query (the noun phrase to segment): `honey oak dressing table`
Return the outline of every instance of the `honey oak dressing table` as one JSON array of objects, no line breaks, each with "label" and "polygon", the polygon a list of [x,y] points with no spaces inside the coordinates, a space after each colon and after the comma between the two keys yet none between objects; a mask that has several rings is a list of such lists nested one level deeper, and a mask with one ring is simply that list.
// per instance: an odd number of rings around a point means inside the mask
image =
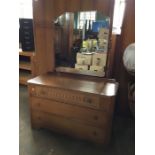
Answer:
[{"label": "honey oak dressing table", "polygon": [[87,10],[97,10],[109,16],[111,20],[110,25],[109,42],[110,44],[112,26],[113,0],[69,0],[71,1],[63,0],[34,0],[33,3],[34,29],[36,56],[36,72],[38,76],[28,81],[29,98],[30,104],[31,122],[32,128],[47,128],[57,132],[73,136],[82,139],[91,141],[102,144],[108,144],[110,139],[112,122],[116,94],[118,87],[118,83],[114,80],[110,79],[110,75],[112,68],[111,44],[109,47],[106,69],[106,73],[105,77],[100,77],[84,75],[59,72],[56,68],[55,63],[55,53],[52,40],[53,40],[55,34],[53,21],[57,17],[65,12],[71,12]]}]

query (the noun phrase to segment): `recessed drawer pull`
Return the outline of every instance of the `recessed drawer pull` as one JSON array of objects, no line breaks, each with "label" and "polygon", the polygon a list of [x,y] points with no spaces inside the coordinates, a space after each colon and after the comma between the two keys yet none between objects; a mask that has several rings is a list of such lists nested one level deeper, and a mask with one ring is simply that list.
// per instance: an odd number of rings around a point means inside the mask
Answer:
[{"label": "recessed drawer pull", "polygon": [[90,104],[92,103],[92,100],[89,98],[85,98],[84,101]]},{"label": "recessed drawer pull", "polygon": [[95,130],[93,133],[94,136],[97,136],[97,132]]},{"label": "recessed drawer pull", "polygon": [[34,92],[35,90],[35,88],[31,88],[31,91]]},{"label": "recessed drawer pull", "polygon": [[41,90],[40,92],[42,95],[46,95],[47,94],[46,91]]},{"label": "recessed drawer pull", "polygon": [[39,119],[37,120],[41,120],[41,117],[40,116],[36,117]]},{"label": "recessed drawer pull", "polygon": [[35,95],[35,88],[33,86],[30,91],[30,95]]},{"label": "recessed drawer pull", "polygon": [[38,107],[40,107],[42,105],[39,103],[37,103]]},{"label": "recessed drawer pull", "polygon": [[98,120],[98,116],[95,115],[94,118],[94,120]]}]

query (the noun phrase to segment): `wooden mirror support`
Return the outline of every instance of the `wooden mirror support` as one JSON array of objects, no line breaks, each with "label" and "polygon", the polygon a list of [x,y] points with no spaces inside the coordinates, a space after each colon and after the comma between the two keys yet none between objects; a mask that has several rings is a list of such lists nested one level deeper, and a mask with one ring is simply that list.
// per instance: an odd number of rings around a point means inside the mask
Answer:
[{"label": "wooden mirror support", "polygon": [[70,12],[87,11],[95,10],[100,12],[104,14],[106,16],[110,17],[110,29],[109,38],[108,55],[106,69],[106,77],[110,78],[111,76],[113,61],[112,50],[112,46],[111,42],[112,38],[113,8],[114,4],[114,0],[62,0],[34,0],[33,3],[34,28],[35,42],[35,47],[37,55],[36,54],[37,64],[37,71],[38,75],[42,73],[45,73],[49,71],[55,71],[55,58],[54,43],[53,41],[55,37],[54,21],[62,14],[66,12]]}]

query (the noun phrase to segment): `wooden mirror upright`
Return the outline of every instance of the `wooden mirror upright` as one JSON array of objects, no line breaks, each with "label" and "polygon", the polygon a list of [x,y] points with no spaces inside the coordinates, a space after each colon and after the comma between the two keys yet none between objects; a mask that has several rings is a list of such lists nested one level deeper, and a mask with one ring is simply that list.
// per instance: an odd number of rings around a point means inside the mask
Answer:
[{"label": "wooden mirror upright", "polygon": [[112,32],[113,10],[113,4],[114,4],[113,0],[69,0],[71,1],[63,0],[56,0],[58,1],[50,0],[34,0],[33,3],[33,13],[35,37],[36,64],[36,75],[38,75],[51,71],[55,71],[55,58],[54,43],[53,41],[55,37],[55,33],[54,24],[55,19],[65,12],[69,12],[86,11],[96,10],[100,12],[109,17],[110,17],[109,40],[108,51],[108,55],[106,71],[106,75],[105,77],[109,78],[111,77],[113,61],[113,54],[112,47],[113,45],[111,41],[112,39]]}]

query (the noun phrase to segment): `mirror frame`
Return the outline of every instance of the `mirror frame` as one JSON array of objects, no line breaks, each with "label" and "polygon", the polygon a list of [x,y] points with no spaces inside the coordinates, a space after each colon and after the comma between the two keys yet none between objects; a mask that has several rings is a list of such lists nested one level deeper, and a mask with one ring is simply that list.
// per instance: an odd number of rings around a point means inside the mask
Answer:
[{"label": "mirror frame", "polygon": [[111,36],[112,30],[113,16],[114,4],[114,0],[70,0],[68,3],[68,0],[33,0],[33,14],[35,33],[34,40],[35,38],[35,50],[37,54],[36,55],[36,65],[37,67],[36,74],[40,74],[48,72],[55,71],[55,60],[54,56],[55,56],[54,46],[55,45],[51,44],[50,40],[53,40],[55,34],[54,33],[54,26],[53,21],[51,24],[51,20],[54,21],[57,17],[65,12],[69,12],[86,11],[96,10],[104,14],[105,15],[110,17],[110,26],[108,54],[107,60],[106,77],[111,77],[113,55],[111,53]]}]

